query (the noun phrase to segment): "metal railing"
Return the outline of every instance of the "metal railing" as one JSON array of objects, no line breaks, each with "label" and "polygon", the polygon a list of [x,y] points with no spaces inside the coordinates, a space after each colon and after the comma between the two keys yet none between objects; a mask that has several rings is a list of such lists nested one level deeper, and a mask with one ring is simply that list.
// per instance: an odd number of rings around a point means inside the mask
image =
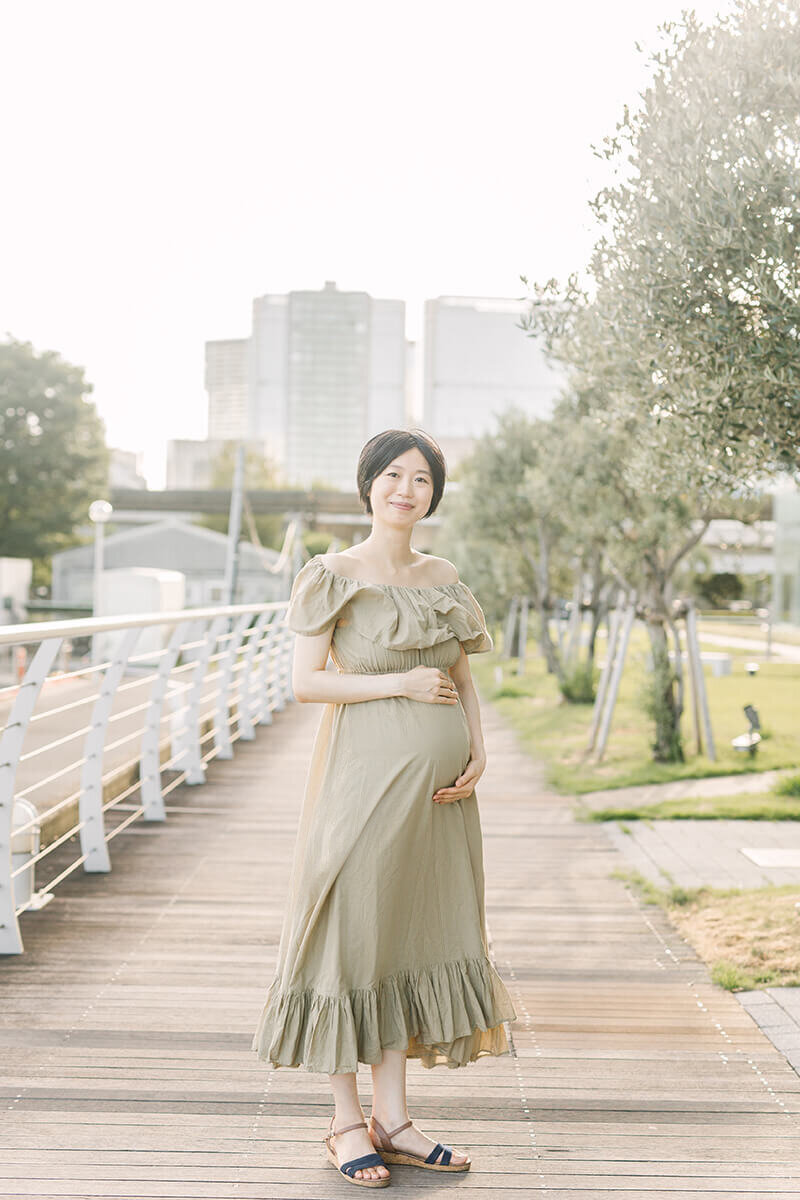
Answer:
[{"label": "metal railing", "polygon": [[[24,950],[18,918],[26,910],[40,908],[53,898],[53,889],[81,865],[86,873],[110,871],[109,842],[137,820],[165,821],[165,798],[180,784],[204,784],[209,760],[231,758],[236,740],[253,740],[256,726],[266,724],[291,700],[291,648],[294,636],[285,623],[286,600],[263,604],[208,608],[131,617],[88,619],[0,627],[0,647],[26,647],[27,666],[19,683],[0,689],[0,706],[8,712],[0,739],[0,954],[15,954]],[[64,670],[56,667],[76,638],[102,642],[101,662]],[[33,881],[45,863],[56,873],[35,890]],[[40,831],[44,831],[45,848],[39,849]],[[28,735],[36,745],[26,748]]]}]

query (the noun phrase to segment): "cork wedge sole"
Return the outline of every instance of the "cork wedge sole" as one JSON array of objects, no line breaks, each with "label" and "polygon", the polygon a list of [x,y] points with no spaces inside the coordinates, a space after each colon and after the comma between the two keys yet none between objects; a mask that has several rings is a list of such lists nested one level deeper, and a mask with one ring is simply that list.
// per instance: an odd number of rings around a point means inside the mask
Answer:
[{"label": "cork wedge sole", "polygon": [[[462,1163],[451,1163],[452,1148],[441,1143],[437,1143],[429,1155],[425,1158],[398,1149],[391,1143],[391,1138],[412,1124],[410,1120],[389,1133],[382,1126],[375,1117],[371,1116],[370,1121],[379,1144],[380,1153],[386,1163],[392,1165],[410,1165],[441,1172],[465,1172],[471,1168],[471,1158]],[[435,1161],[441,1157],[441,1161]]]}]

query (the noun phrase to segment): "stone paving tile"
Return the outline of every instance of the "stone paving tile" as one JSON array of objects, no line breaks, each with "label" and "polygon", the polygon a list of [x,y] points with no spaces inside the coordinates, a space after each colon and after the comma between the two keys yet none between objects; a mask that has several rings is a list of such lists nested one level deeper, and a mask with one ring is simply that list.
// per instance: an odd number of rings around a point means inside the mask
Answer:
[{"label": "stone paving tile", "polygon": [[612,843],[636,869],[660,887],[672,882],[680,886],[757,887],[772,884],[800,883],[800,867],[759,866],[742,852],[744,848],[767,848],[776,847],[800,849],[800,822],[738,820],[658,819],[601,822],[601,826]]}]

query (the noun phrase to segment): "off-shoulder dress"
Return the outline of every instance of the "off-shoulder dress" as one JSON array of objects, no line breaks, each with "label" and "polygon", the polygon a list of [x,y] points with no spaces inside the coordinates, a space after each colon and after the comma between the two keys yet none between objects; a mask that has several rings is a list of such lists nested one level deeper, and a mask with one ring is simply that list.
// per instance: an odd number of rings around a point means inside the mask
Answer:
[{"label": "off-shoulder dress", "polygon": [[[384,1048],[403,1050],[426,1066],[460,1067],[483,1056],[509,1053],[503,1022],[517,1017],[507,990],[489,956],[485,924],[483,850],[477,795],[440,805],[431,800],[437,788],[452,785],[470,759],[470,737],[463,705],[430,704],[398,696],[354,703],[325,703],[314,742],[301,811],[276,968],[252,1042],[257,1057],[272,1064],[331,1074],[356,1071],[359,1063],[379,1063]],[[469,654],[493,649],[480,604],[463,582],[423,587],[367,583],[331,571],[316,554],[295,576],[286,620],[297,634],[316,635],[333,625],[331,656],[340,673],[403,672],[421,664],[447,669],[459,659],[459,642]]]}]

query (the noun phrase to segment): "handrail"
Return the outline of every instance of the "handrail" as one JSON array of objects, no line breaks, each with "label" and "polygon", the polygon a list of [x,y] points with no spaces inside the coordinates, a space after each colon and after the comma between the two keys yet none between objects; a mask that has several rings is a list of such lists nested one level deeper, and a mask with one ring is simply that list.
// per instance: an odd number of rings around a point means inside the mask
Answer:
[{"label": "handrail", "polygon": [[[232,757],[235,742],[255,738],[255,726],[268,725],[292,698],[290,656],[294,636],[285,621],[287,599],[252,605],[232,605],[156,613],[0,626],[0,645],[36,646],[21,682],[0,690],[0,702],[10,709],[5,726],[0,726],[0,955],[23,952],[19,916],[53,900],[53,888],[81,865],[86,872],[110,871],[109,842],[136,820],[165,821],[165,797],[181,784],[204,784],[208,762]],[[101,636],[107,661],[63,671],[56,666],[66,639]],[[71,700],[35,711],[41,698],[57,699],[47,683],[71,679]],[[44,888],[34,889],[35,869],[47,859],[56,871]],[[141,631],[163,630],[150,651],[139,645]],[[145,701],[127,705],[121,696],[134,687],[145,689]],[[27,732],[36,729],[36,745],[23,752]],[[43,793],[38,812],[27,797],[37,792]],[[64,855],[79,837],[75,858],[67,862]],[[111,727],[122,722],[116,738],[106,740]],[[138,792],[132,805],[118,806]],[[43,827],[47,844],[38,846]],[[19,768],[26,772],[18,787]]]},{"label": "handrail", "polygon": [[74,621],[34,622],[12,625],[0,626],[0,645],[36,642],[55,637],[69,638],[132,628],[143,628],[166,624],[177,624],[184,621],[208,620],[218,617],[236,617],[246,613],[257,614],[263,612],[285,608],[287,600],[251,605],[240,605],[178,610],[151,614],[132,614],[101,618],[81,618]]}]

